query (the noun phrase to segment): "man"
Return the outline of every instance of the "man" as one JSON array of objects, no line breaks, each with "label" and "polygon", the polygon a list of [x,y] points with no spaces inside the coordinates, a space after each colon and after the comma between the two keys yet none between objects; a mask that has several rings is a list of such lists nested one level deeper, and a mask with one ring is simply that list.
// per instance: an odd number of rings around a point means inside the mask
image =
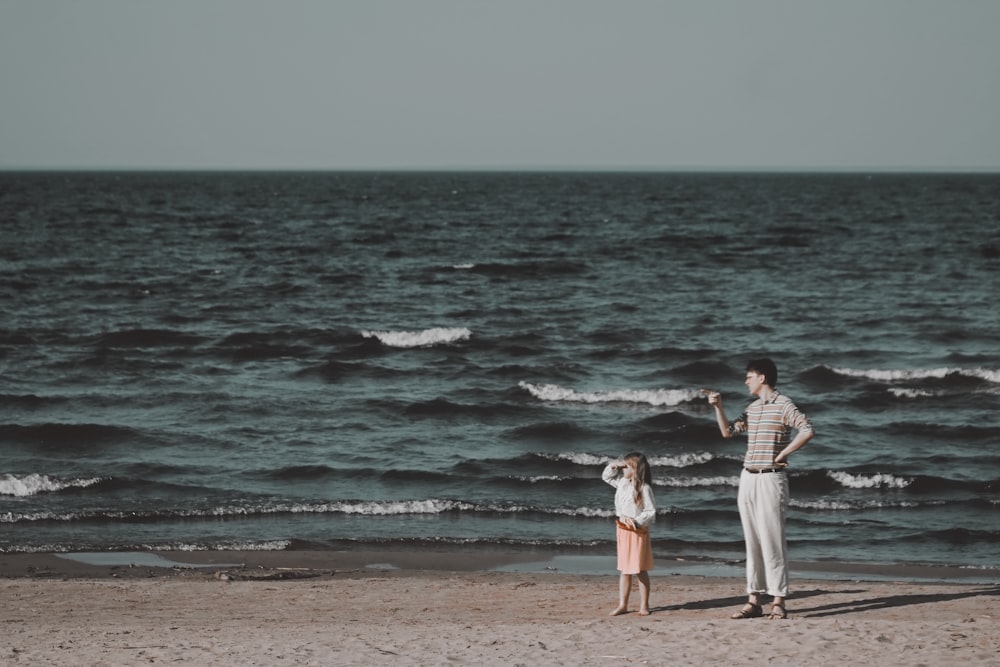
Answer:
[{"label": "man", "polygon": [[785,600],[788,590],[785,520],[789,495],[787,472],[787,458],[808,442],[815,435],[811,423],[792,401],[777,390],[777,369],[773,361],[763,358],[751,360],[747,365],[745,382],[750,394],[756,398],[736,420],[728,422],[724,412],[721,395],[713,391],[707,392],[709,404],[714,407],[721,434],[726,438],[744,434],[748,435],[748,446],[739,483],[738,505],[746,546],[747,604],[730,617],[737,620],[764,616],[760,598],[765,593],[773,598],[769,619],[787,618]]}]

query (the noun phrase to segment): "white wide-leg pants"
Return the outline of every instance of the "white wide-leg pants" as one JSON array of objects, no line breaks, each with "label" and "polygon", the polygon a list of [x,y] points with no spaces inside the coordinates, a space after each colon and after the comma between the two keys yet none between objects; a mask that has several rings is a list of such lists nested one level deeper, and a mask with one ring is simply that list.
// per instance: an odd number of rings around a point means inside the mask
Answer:
[{"label": "white wide-leg pants", "polygon": [[738,497],[738,506],[745,538],[746,554],[747,594],[765,594],[776,597],[786,597],[788,590],[787,561],[787,549],[785,525],[789,494],[788,478],[784,471],[754,474],[744,470],[741,474]]}]

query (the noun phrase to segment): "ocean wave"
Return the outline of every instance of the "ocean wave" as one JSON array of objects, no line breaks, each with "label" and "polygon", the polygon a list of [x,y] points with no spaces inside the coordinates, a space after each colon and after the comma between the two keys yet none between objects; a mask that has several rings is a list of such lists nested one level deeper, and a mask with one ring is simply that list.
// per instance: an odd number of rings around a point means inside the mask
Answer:
[{"label": "ocean wave", "polygon": [[442,328],[438,327],[419,331],[387,331],[365,330],[360,333],[366,338],[376,338],[383,344],[390,347],[406,348],[423,347],[428,347],[441,344],[448,344],[470,339],[471,331],[467,328]]},{"label": "ocean wave", "polygon": [[739,476],[712,476],[708,477],[654,477],[654,485],[668,487],[679,488],[720,487],[718,486],[735,487],[739,487]]},{"label": "ocean wave", "polygon": [[238,540],[203,545],[186,543],[179,543],[160,545],[142,545],[142,549],[149,550],[190,552],[199,551],[280,551],[285,550],[291,545],[293,541],[285,540],[250,541]]},{"label": "ocean wave", "polygon": [[856,489],[866,489],[879,488],[900,489],[907,488],[914,480],[898,477],[890,474],[878,473],[870,475],[861,474],[855,475],[850,473],[838,471],[828,471],[827,475],[837,482],[846,487]]},{"label": "ocean wave", "polygon": [[536,455],[542,458],[555,461],[567,461],[574,464],[584,466],[602,466],[613,460],[613,457],[597,455],[587,453],[571,452],[565,452],[556,454],[540,453]]},{"label": "ocean wave", "polygon": [[894,388],[889,388],[889,392],[898,398],[907,398],[911,399],[932,397],[938,394],[926,390],[907,388]]},{"label": "ocean wave", "polygon": [[160,544],[141,543],[116,545],[112,549],[105,543],[79,544],[51,544],[0,546],[0,553],[65,553],[83,551],[107,552],[134,551],[192,552],[209,551],[284,551],[292,544],[292,540],[275,540],[255,541],[233,540],[214,543],[194,544],[186,542],[168,542]]},{"label": "ocean wave", "polygon": [[[689,452],[672,455],[648,456],[647,460],[652,468],[662,467],[679,468],[695,467],[719,460],[742,460],[742,457],[721,456],[706,452]],[[614,460],[619,460],[619,456],[601,455],[583,452],[570,452],[550,453],[540,452],[533,455],[542,459],[554,461],[563,461],[582,466],[603,466]]]},{"label": "ocean wave", "polygon": [[362,547],[367,549],[388,547],[393,549],[404,548],[414,551],[442,546],[481,547],[492,549],[499,547],[540,549],[575,549],[599,546],[606,547],[614,541],[606,539],[576,539],[542,538],[534,539],[503,537],[435,537],[365,538],[361,539],[343,538],[328,540],[324,546],[333,548],[353,550]]},{"label": "ocean wave", "polygon": [[471,511],[477,509],[475,504],[453,500],[425,499],[427,500],[342,502],[315,504],[303,504],[288,506],[279,506],[272,508],[261,508],[270,513],[320,513],[357,514],[371,516],[404,515],[413,514],[438,514],[464,510]]},{"label": "ocean wave", "polygon": [[516,475],[511,477],[511,479],[532,484],[536,484],[548,482],[556,482],[572,480],[573,478],[555,475],[548,475],[528,476]]},{"label": "ocean wave", "polygon": [[49,511],[0,513],[0,524],[7,523],[114,521],[138,522],[182,519],[245,518],[291,514],[333,514],[371,516],[437,515],[458,512],[485,514],[530,514],[579,517],[613,517],[613,510],[609,508],[536,506],[517,503],[478,503],[448,499],[428,499],[424,500],[379,501],[341,501],[326,503],[301,503],[265,505],[232,505],[207,508],[120,511],[92,510],[63,512]]},{"label": "ocean wave", "polygon": [[[891,501],[875,500],[849,501],[826,499],[807,501],[793,499],[789,500],[789,506],[798,509],[820,511],[852,511],[897,508],[911,508],[922,507],[920,503],[909,501]],[[943,505],[944,501],[933,503],[927,503],[927,505]]]},{"label": "ocean wave", "polygon": [[1000,370],[981,368],[962,368],[942,367],[931,369],[866,369],[834,368],[830,370],[842,376],[867,379],[880,382],[894,382],[933,379],[943,379],[949,376],[956,375],[1000,384]]},{"label": "ocean wave", "polygon": [[44,544],[0,546],[0,553],[37,553],[41,554],[58,553],[63,553],[78,550],[76,546],[72,546],[61,544],[44,543]]},{"label": "ocean wave", "polygon": [[20,497],[34,496],[43,493],[57,492],[70,488],[85,488],[99,483],[109,478],[103,477],[81,478],[63,480],[36,473],[20,476],[9,474],[0,475],[0,495],[4,495]]},{"label": "ocean wave", "polygon": [[[653,480],[655,485],[664,487],[681,488],[724,486],[738,486],[739,476],[719,476],[689,477],[658,475],[657,470],[663,468],[682,469],[702,466],[724,458],[705,452],[650,457],[649,461],[653,470]],[[619,457],[576,452],[553,453],[537,453],[529,456],[535,459],[541,459],[557,463],[569,463],[575,466],[594,468],[601,468]],[[568,485],[584,486],[594,483],[593,477],[580,477],[567,472],[554,471],[548,474],[537,474],[533,475],[517,474],[508,475],[506,479],[530,484],[557,483]]]},{"label": "ocean wave", "polygon": [[46,511],[18,513],[12,512],[0,513],[0,523],[14,523],[55,521],[60,522],[106,520],[132,521],[265,516],[287,514],[355,514],[371,516],[418,514],[438,514],[455,511],[476,509],[476,505],[459,501],[430,499],[405,501],[371,501],[320,503],[301,503],[265,505],[232,505],[207,508],[120,511],[92,510],[64,512]]},{"label": "ocean wave", "polygon": [[657,456],[648,457],[648,461],[651,467],[665,467],[684,468],[702,465],[718,459],[716,455],[706,452],[699,452],[697,453],[684,453],[675,455]]},{"label": "ocean wave", "polygon": [[554,402],[578,402],[592,404],[618,402],[647,404],[658,407],[665,406],[676,406],[699,397],[699,392],[693,389],[659,390],[618,390],[591,392],[582,392],[552,384],[535,384],[522,381],[518,385],[540,400]]}]

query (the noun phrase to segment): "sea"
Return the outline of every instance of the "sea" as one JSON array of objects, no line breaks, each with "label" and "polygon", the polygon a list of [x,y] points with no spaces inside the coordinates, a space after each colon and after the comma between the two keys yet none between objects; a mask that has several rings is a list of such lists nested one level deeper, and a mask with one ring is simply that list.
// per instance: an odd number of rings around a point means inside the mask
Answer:
[{"label": "sea", "polygon": [[745,439],[722,439],[701,389],[721,391],[731,419],[751,400],[742,384],[748,359],[767,355],[779,366],[778,387],[809,416],[818,435],[790,459],[789,552],[798,561],[1000,569],[1000,173],[365,172],[7,172],[0,173],[0,545],[2,553],[233,550],[483,550],[596,556],[614,554],[613,489],[600,480],[604,464],[633,450],[651,462],[657,511],[652,544],[658,561],[737,563],[744,557],[736,497]]}]

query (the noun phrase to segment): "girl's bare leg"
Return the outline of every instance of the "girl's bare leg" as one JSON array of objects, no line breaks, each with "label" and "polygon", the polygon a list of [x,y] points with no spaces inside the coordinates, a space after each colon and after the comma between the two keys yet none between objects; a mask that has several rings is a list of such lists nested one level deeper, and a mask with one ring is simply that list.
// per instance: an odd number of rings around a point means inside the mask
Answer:
[{"label": "girl's bare leg", "polygon": [[621,574],[620,578],[619,593],[619,604],[617,608],[611,612],[610,616],[616,616],[625,613],[627,610],[632,584],[632,575],[628,574]]},{"label": "girl's bare leg", "polygon": [[649,603],[650,589],[651,587],[649,575],[647,571],[642,571],[637,575],[640,598],[639,616],[645,616],[650,614]]}]

